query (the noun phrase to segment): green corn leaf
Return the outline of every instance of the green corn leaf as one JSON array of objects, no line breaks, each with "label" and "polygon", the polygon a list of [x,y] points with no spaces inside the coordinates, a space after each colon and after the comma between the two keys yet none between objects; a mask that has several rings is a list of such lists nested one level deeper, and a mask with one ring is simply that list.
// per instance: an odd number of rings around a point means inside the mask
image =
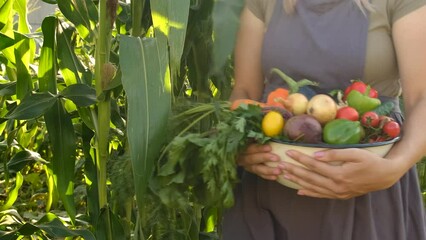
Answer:
[{"label": "green corn leaf", "polygon": [[44,2],[50,4],[57,4],[57,1],[55,0],[41,0]]},{"label": "green corn leaf", "polygon": [[71,118],[69,114],[66,111],[61,100],[58,98],[53,107],[49,111],[45,113],[44,117],[49,135],[50,143],[52,147],[53,153],[51,160],[53,175],[57,190],[67,212],[74,223],[76,211],[73,194],[74,188],[74,172],[76,156],[76,138]]},{"label": "green corn leaf", "polygon": [[43,231],[47,233],[51,237],[55,239],[62,239],[66,237],[81,237],[86,240],[96,240],[93,234],[88,230],[81,229],[73,230],[66,227],[58,218],[54,218],[53,220],[47,223],[39,224],[35,224],[27,223],[23,224],[20,228],[14,231],[8,233],[2,236],[0,235],[2,240],[14,239],[18,239],[18,237],[27,236],[33,236],[39,232]]},{"label": "green corn leaf", "polygon": [[54,218],[51,222],[43,224],[37,225],[37,227],[41,229],[47,233],[51,236],[55,238],[74,237],[81,236],[83,239],[88,240],[96,240],[96,239],[92,233],[88,230],[80,229],[74,230],[68,229],[58,218]]},{"label": "green corn leaf", "polygon": [[[62,201],[67,212],[73,223],[75,219],[76,212],[73,194],[74,188],[74,172],[76,156],[76,138],[75,133],[70,115],[66,111],[60,98],[55,98],[53,106],[46,111],[44,115],[47,130],[49,134],[49,142],[52,148],[51,169],[53,178],[49,178],[49,181],[53,181],[53,185],[49,182],[49,207],[53,200],[54,194],[52,187],[56,186],[57,194]],[[42,24],[42,28],[44,40],[40,56],[39,78],[40,82],[40,90],[48,93],[50,92],[57,93],[56,78],[57,73],[56,50],[56,33],[58,22],[55,17],[46,17]]]},{"label": "green corn leaf", "polygon": [[37,227],[29,223],[26,223],[20,227],[18,233],[19,231],[19,235],[30,236],[28,235],[34,234],[34,233],[39,231],[40,229]]},{"label": "green corn leaf", "polygon": [[95,131],[94,114],[94,110],[89,107],[78,107],[77,110],[81,119],[87,127],[94,131]]},{"label": "green corn leaf", "polygon": [[15,43],[15,40],[12,38],[2,33],[0,33],[0,51],[11,46]]},{"label": "green corn leaf", "polygon": [[[160,57],[162,59],[166,59],[170,57],[170,64],[162,67],[164,68],[170,66],[172,77],[176,76],[180,68],[180,64],[184,46],[187,29],[188,20],[190,5],[190,0],[168,0],[164,1],[151,1],[151,9],[154,29],[156,38],[158,39],[158,42]],[[167,72],[162,72],[166,76],[167,78]],[[167,61],[162,60],[163,63]]]},{"label": "green corn leaf", "polygon": [[56,205],[57,203],[59,198],[58,191],[56,191],[55,181],[53,172],[51,168],[51,164],[47,164],[43,166],[46,176],[46,184],[48,189],[48,193],[46,197],[46,211],[50,211],[52,205]]},{"label": "green corn leaf", "polygon": [[[168,16],[168,0],[166,1],[150,1],[151,12],[154,29],[155,37],[156,38],[159,51],[160,64],[165,62],[165,66],[161,66],[161,73],[163,74],[163,78],[171,75],[167,75],[170,71],[169,59],[168,38],[168,20],[166,16]],[[170,78],[168,78],[167,81],[170,82]]]},{"label": "green corn leaf", "polygon": [[94,131],[90,129],[85,125],[83,123],[81,136],[82,140],[82,149],[85,159],[85,166],[84,164],[86,182],[87,186],[87,211],[91,221],[90,221],[93,225],[97,225],[97,221],[100,214],[98,186],[97,178],[98,174],[95,161],[94,153],[94,149],[92,146],[91,142],[94,136]]},{"label": "green corn leaf", "polygon": [[16,94],[16,82],[8,82],[10,83],[0,84],[0,96],[11,96]]},{"label": "green corn leaf", "polygon": [[213,58],[213,72],[216,73],[224,66],[228,58],[233,51],[236,38],[236,34],[239,26],[239,19],[241,10],[244,4],[244,0],[216,0],[213,10],[213,29],[214,35]]},{"label": "green corn leaf", "polygon": [[[55,98],[52,107],[44,113],[44,117],[49,135],[50,144],[52,148],[53,155],[51,159],[53,178],[53,182],[59,196],[63,203],[65,208],[71,219],[74,223],[76,211],[73,194],[74,186],[74,172],[76,156],[76,138],[71,118],[66,111],[60,98]],[[56,93],[56,72],[57,67],[56,58],[56,41],[55,41],[57,21],[56,17],[47,17],[42,24],[42,28],[44,40],[40,56],[39,78],[40,80],[40,90],[48,93],[51,92]],[[53,191],[52,186],[49,186],[49,205],[53,199]]]},{"label": "green corn leaf", "polygon": [[[62,23],[58,24],[57,37],[57,52],[58,64],[62,75],[67,86],[78,83],[83,83],[82,75],[86,71],[83,65],[77,57],[74,50],[74,46],[72,43],[72,36],[75,30],[71,27],[64,27]],[[90,84],[91,82],[86,83]]]},{"label": "green corn leaf", "polygon": [[43,21],[41,26],[44,38],[43,45],[41,50],[38,73],[40,88],[41,92],[49,92],[55,94],[57,93],[57,83],[56,85],[57,77],[56,46],[55,37],[57,22],[56,17],[46,17]]},{"label": "green corn leaf", "polygon": [[168,117],[170,110],[170,90],[165,88],[165,84],[160,71],[161,66],[166,66],[166,63],[160,63],[160,59],[158,51],[158,45],[156,39],[149,38],[143,40],[133,37],[121,36],[120,45],[120,62],[123,74],[122,77],[123,86],[126,93],[128,105],[128,124],[127,129],[130,152],[133,167],[137,201],[139,209],[144,209],[144,196],[147,190],[148,185],[148,181],[152,174],[154,169],[154,164],[158,157],[166,139],[166,128]]},{"label": "green corn leaf", "polygon": [[93,88],[85,84],[74,84],[67,87],[63,90],[61,91],[59,95],[69,99],[74,102],[77,106],[84,107],[89,106],[96,103],[97,102],[96,95],[96,90]]},{"label": "green corn leaf", "polygon": [[17,39],[17,43],[15,44],[14,55],[16,67],[17,75],[17,97],[20,99],[24,98],[28,94],[32,91],[32,83],[31,76],[29,71],[29,67],[31,55],[30,41],[27,37],[22,34],[15,32],[15,39]]},{"label": "green corn leaf", "polygon": [[[21,34],[27,34],[31,33],[29,24],[28,23],[27,0],[14,0],[13,8],[17,14],[18,19],[17,20],[17,31]],[[28,49],[23,49],[27,52],[23,53],[21,49],[21,55],[22,61],[29,71],[29,67],[30,63],[32,63],[35,57],[35,53],[36,49],[35,41],[28,35],[26,41],[25,41],[27,45]],[[16,15],[15,18],[16,20]]]},{"label": "green corn leaf", "polygon": [[29,28],[27,16],[28,16],[27,11],[27,0],[14,0],[13,8],[17,13],[19,17],[18,20],[18,28],[17,30],[21,33],[30,33],[30,28]]},{"label": "green corn leaf", "polygon": [[8,169],[10,173],[18,172],[26,166],[26,165],[36,161],[41,162],[45,164],[48,163],[43,159],[42,159],[39,153],[28,150],[24,150],[17,153],[13,156],[7,164]]},{"label": "green corn leaf", "polygon": [[168,18],[169,20],[169,35],[170,59],[170,63],[172,74],[174,75],[178,74],[180,67],[181,59],[184,47],[189,14],[190,4],[190,0],[172,0],[168,1],[170,5]]},{"label": "green corn leaf", "polygon": [[21,173],[19,171],[16,175],[16,179],[14,188],[9,192],[6,200],[4,205],[2,206],[0,206],[0,211],[3,211],[9,209],[13,204],[16,200],[18,196],[19,190],[22,185],[23,181],[23,177]]},{"label": "green corn leaf", "polygon": [[[24,224],[24,220],[17,210],[15,209],[9,209],[1,211],[0,212],[0,226],[6,226],[11,225],[9,226],[16,225],[20,225]],[[1,233],[0,236],[2,236]]]},{"label": "green corn leaf", "polygon": [[86,39],[88,42],[92,42],[95,38],[96,34],[96,24],[98,21],[98,12],[96,6],[92,0],[58,0],[58,6],[64,16],[76,26],[77,30],[82,38]]},{"label": "green corn leaf", "polygon": [[0,30],[2,30],[8,23],[10,19],[11,13],[12,8],[13,10],[13,6],[14,0],[2,0],[0,3]]},{"label": "green corn leaf", "polygon": [[[96,228],[96,235],[98,239],[107,239],[106,233],[108,230],[103,228],[108,225],[109,222],[111,224],[112,236],[113,234],[112,239],[117,240],[125,240],[127,239],[122,225],[121,224],[117,216],[110,210],[106,208],[102,208],[101,211]],[[111,219],[108,219],[108,215],[109,217]]]},{"label": "green corn leaf", "polygon": [[35,93],[26,97],[22,101],[10,114],[5,116],[4,118],[11,119],[25,120],[39,117],[50,109],[54,105],[56,101],[56,97],[49,93]]}]

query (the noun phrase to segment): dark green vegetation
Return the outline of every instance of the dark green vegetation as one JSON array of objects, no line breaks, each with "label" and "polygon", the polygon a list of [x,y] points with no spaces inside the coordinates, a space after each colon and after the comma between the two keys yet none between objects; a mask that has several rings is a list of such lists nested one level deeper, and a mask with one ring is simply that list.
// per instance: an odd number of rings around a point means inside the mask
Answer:
[{"label": "dark green vegetation", "polygon": [[[231,54],[242,0],[133,0],[129,2],[110,0],[44,0],[51,4],[56,4],[59,10],[55,15],[45,17],[42,28],[31,34],[26,20],[27,0],[0,0],[0,239],[115,239],[218,239],[222,205],[204,205],[189,194],[185,207],[178,208],[167,205],[167,187],[158,192],[158,182],[174,174],[163,164],[169,160],[168,147],[172,139],[184,132],[191,131],[198,137],[218,121],[219,108],[214,107],[194,119],[186,118],[188,107],[198,103],[219,102],[228,98],[232,82]],[[426,190],[425,165],[420,164],[422,187]]]}]

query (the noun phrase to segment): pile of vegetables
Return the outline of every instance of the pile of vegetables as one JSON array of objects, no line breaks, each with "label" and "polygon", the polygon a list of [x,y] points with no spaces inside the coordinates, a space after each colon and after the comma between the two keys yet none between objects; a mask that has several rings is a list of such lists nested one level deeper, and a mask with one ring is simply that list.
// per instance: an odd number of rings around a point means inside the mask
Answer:
[{"label": "pile of vegetables", "polygon": [[[345,89],[342,97],[342,91],[334,91],[338,97],[333,98],[330,94],[319,94],[309,95],[299,92],[300,86],[314,85],[316,84],[305,79],[301,81],[297,82],[292,79],[277,69],[273,69],[273,73],[279,74],[283,79],[290,86],[288,90],[284,88],[277,89],[269,94],[267,103],[248,102],[248,104],[253,104],[261,107],[267,111],[262,121],[262,128],[265,135],[269,137],[287,141],[307,143],[348,144],[354,144],[385,141],[399,136],[401,130],[399,124],[388,114],[394,109],[394,102],[387,102],[382,104],[378,96],[378,92],[370,86],[360,81],[352,81],[351,85]],[[274,116],[272,121],[270,116]]]},{"label": "pile of vegetables", "polygon": [[[237,155],[250,144],[255,142],[263,144],[272,139],[308,143],[349,144],[383,141],[397,137],[400,132],[400,125],[387,115],[394,109],[393,103],[381,103],[376,90],[359,81],[355,81],[336,99],[326,94],[316,94],[309,86],[318,84],[306,79],[296,82],[278,69],[273,69],[273,73],[279,74],[287,83],[289,89],[279,88],[270,93],[266,102],[260,102],[248,99],[240,99],[233,102],[223,102],[201,103],[190,105],[170,120],[173,130],[180,129],[174,136],[164,150],[154,179],[151,183],[151,187],[165,204],[177,209],[189,209],[193,206],[218,207],[230,207],[234,204],[233,188],[239,180],[236,161]],[[199,127],[206,124],[210,126],[206,128]]]}]

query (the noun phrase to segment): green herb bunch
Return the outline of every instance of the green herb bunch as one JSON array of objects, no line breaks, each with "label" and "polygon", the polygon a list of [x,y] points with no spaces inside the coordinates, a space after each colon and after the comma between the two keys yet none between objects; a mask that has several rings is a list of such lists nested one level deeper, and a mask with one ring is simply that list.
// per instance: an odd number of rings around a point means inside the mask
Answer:
[{"label": "green herb bunch", "polygon": [[[204,206],[231,207],[234,203],[233,187],[238,181],[236,159],[238,154],[251,142],[265,143],[269,138],[264,135],[261,130],[262,110],[259,106],[249,105],[243,105],[233,111],[229,110],[229,102],[197,104],[173,118],[174,126],[179,126],[184,129],[173,138],[165,149],[155,178],[151,186],[158,194],[163,203],[169,206],[182,209],[186,209],[193,204],[198,204]],[[199,131],[199,125],[206,119],[210,120],[210,127],[205,130]],[[183,128],[182,123],[187,125]]]}]

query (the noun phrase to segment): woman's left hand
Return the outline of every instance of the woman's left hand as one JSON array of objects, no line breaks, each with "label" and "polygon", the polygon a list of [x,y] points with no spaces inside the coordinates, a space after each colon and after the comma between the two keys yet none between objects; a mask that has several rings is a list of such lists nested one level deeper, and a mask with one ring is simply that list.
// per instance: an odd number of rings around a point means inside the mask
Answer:
[{"label": "woman's left hand", "polygon": [[[300,167],[290,163],[285,163],[283,166],[284,177],[298,184],[303,187],[298,192],[298,194],[312,197],[338,199],[347,199],[365,194],[372,191],[385,189],[393,185],[404,174],[403,170],[394,161],[380,157],[373,153],[366,150],[353,148],[351,149],[336,149],[317,152],[314,157],[309,156],[297,151],[288,151],[287,155],[306,166],[307,168]],[[333,162],[340,162],[343,164],[333,164]]]}]

